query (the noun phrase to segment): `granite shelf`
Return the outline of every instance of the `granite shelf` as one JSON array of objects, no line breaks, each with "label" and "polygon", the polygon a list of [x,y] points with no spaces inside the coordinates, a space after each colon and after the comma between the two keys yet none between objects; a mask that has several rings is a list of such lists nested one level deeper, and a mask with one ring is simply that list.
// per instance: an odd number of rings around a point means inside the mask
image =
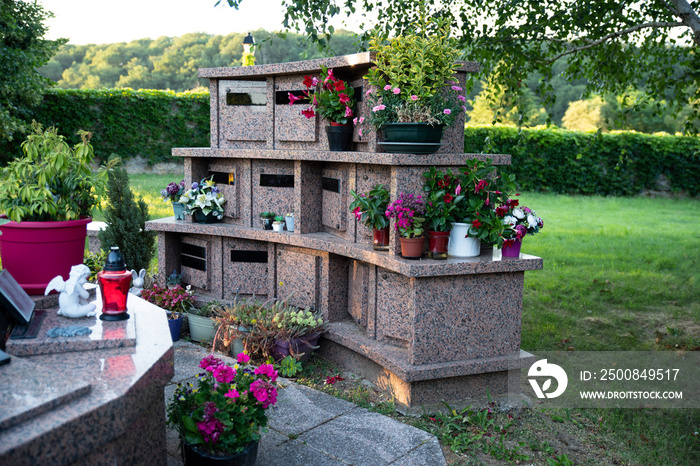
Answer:
[{"label": "granite shelf", "polygon": [[177,157],[196,158],[251,159],[328,162],[341,163],[352,163],[374,165],[401,166],[463,166],[466,160],[476,158],[480,160],[492,159],[495,165],[510,165],[512,156],[505,154],[480,154],[458,153],[418,154],[396,153],[368,152],[355,151],[351,152],[295,150],[283,149],[231,149],[209,148],[172,148],[172,155]]},{"label": "granite shelf", "polygon": [[173,216],[148,222],[146,226],[147,230],[155,230],[161,232],[189,234],[247,239],[287,245],[327,252],[357,260],[409,277],[429,277],[526,271],[543,269],[543,259],[522,253],[519,258],[502,258],[499,249],[484,249],[479,257],[467,258],[449,258],[445,260],[436,260],[425,258],[418,260],[412,260],[387,252],[374,251],[371,244],[349,242],[330,233],[310,233],[302,235],[287,231],[279,233],[266,230],[223,223],[201,224],[175,220]]},{"label": "granite shelf", "polygon": [[360,327],[352,321],[328,323],[328,332],[323,334],[323,338],[339,344],[375,362],[388,369],[406,382],[415,382],[452,377],[466,376],[488,372],[504,371],[518,369],[525,364],[534,364],[534,356],[522,350],[511,355],[501,356],[491,356],[447,362],[439,362],[414,365],[410,363],[410,353],[407,349],[387,344],[368,337]]}]

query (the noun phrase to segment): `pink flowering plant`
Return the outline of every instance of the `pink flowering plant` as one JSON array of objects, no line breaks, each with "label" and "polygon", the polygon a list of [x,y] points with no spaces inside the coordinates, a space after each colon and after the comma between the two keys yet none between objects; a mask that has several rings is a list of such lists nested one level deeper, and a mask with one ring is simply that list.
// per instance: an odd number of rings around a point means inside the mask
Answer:
[{"label": "pink flowering plant", "polygon": [[185,313],[195,306],[195,300],[190,285],[184,288],[179,284],[169,288],[164,288],[155,283],[149,288],[142,289],[141,297],[145,300],[167,311],[179,314]]},{"label": "pink flowering plant", "polygon": [[404,35],[387,40],[376,32],[370,41],[370,49],[374,54],[375,67],[369,70],[365,77],[374,88],[366,91],[366,97],[370,111],[367,117],[371,125],[377,129],[388,123],[401,122],[424,122],[434,126],[439,125],[452,126],[460,112],[465,111],[465,100],[464,91],[455,78],[455,71],[460,65],[455,62],[460,54],[456,39],[450,36],[451,28],[446,20],[423,17],[415,26]]},{"label": "pink flowering plant", "polygon": [[422,195],[418,195],[408,194],[401,192],[398,197],[388,205],[386,212],[387,217],[395,220],[395,229],[403,238],[415,238],[422,237],[424,233],[423,224],[425,220],[425,207]]},{"label": "pink flowering plant", "polygon": [[350,209],[354,214],[357,220],[361,222],[368,228],[383,229],[389,225],[389,221],[386,216],[386,213],[390,198],[389,193],[381,184],[376,185],[367,193],[358,194],[353,190],[350,192],[354,199],[350,205]]},{"label": "pink flowering plant", "polygon": [[229,455],[242,451],[249,443],[260,439],[260,430],[267,426],[268,419],[266,410],[277,402],[277,372],[271,364],[263,364],[256,368],[249,364],[251,358],[244,353],[239,353],[232,367],[213,355],[205,356],[198,366],[204,370],[197,377],[196,384],[179,382],[168,407],[168,423],[177,430],[182,441],[213,455]]},{"label": "pink flowering plant", "polygon": [[332,122],[344,125],[353,120],[355,103],[354,89],[346,82],[334,76],[333,70],[322,66],[320,78],[305,75],[303,83],[306,88],[300,96],[290,92],[288,94],[290,106],[299,101],[308,101],[311,105],[300,113],[309,119],[318,114]]},{"label": "pink flowering plant", "polygon": [[536,234],[543,228],[544,224],[543,219],[538,216],[536,212],[526,206],[520,206],[518,199],[508,199],[505,204],[498,206],[495,211],[498,217],[501,218],[504,228],[502,235],[503,240],[499,247],[506,245],[511,246],[517,239],[521,239],[528,234]]}]

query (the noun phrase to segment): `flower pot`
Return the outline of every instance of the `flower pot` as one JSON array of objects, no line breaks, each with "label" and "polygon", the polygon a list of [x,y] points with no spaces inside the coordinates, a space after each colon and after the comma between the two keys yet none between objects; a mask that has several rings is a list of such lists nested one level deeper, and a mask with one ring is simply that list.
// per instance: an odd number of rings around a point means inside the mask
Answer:
[{"label": "flower pot", "polygon": [[444,126],[440,125],[434,126],[427,123],[389,123],[382,126],[384,133],[386,142],[413,143],[441,143]]},{"label": "flower pot", "polygon": [[171,334],[172,341],[175,342],[179,340],[181,335],[182,325],[183,321],[183,317],[181,314],[178,318],[172,319],[168,318],[169,329]]},{"label": "flower pot", "polygon": [[402,257],[412,259],[418,259],[422,257],[424,239],[423,237],[415,238],[408,238],[400,237],[401,253]]},{"label": "flower pot", "polygon": [[285,223],[287,231],[293,232],[294,230],[294,217],[292,216],[286,216],[285,219]]},{"label": "flower pot", "polygon": [[196,446],[191,445],[183,441],[182,444],[182,453],[184,464],[187,466],[191,465],[196,466],[255,466],[257,460],[258,448],[258,442],[254,441],[249,443],[242,452],[230,455],[220,456],[216,456],[206,453]]},{"label": "flower pot", "polygon": [[83,263],[86,237],[87,237],[87,224],[91,222],[91,218],[76,220],[52,222],[9,222],[0,226],[0,256],[3,268],[8,270],[24,290],[31,295],[43,295],[50,280],[59,275],[67,280],[72,266]]},{"label": "flower pot", "polygon": [[261,222],[264,230],[272,230],[273,228],[273,219],[269,218],[261,218]]},{"label": "flower pot", "polygon": [[384,251],[388,251],[389,247],[389,240],[390,236],[389,229],[389,225],[386,228],[380,229],[373,228],[373,246],[374,250]]},{"label": "flower pot", "polygon": [[329,151],[350,151],[352,147],[352,142],[353,126],[349,123],[345,125],[339,125],[336,123],[331,123],[331,126],[326,126],[326,132],[329,144]]},{"label": "flower pot", "polygon": [[194,314],[188,312],[187,315],[189,325],[190,337],[192,340],[198,342],[206,340],[213,340],[216,330],[215,323],[210,317],[204,317]]},{"label": "flower pot", "polygon": [[314,333],[301,338],[290,340],[276,340],[270,352],[275,360],[280,361],[290,355],[297,355],[297,360],[303,363],[308,360],[316,346],[320,337],[320,333]]},{"label": "flower pot", "polygon": [[273,231],[278,232],[282,232],[284,224],[285,223],[279,222],[273,222],[272,227]]},{"label": "flower pot", "polygon": [[217,217],[214,213],[210,213],[205,215],[201,210],[196,210],[198,211],[193,212],[193,218],[196,223],[215,223],[219,221]]},{"label": "flower pot", "polygon": [[172,202],[172,204],[175,220],[184,220],[184,205],[178,202]]},{"label": "flower pot", "polygon": [[452,230],[450,233],[448,249],[448,256],[457,257],[474,257],[480,255],[480,241],[478,238],[471,236],[467,236],[469,232],[471,225],[466,223],[452,223]]},{"label": "flower pot", "polygon": [[428,231],[429,247],[429,257],[432,259],[439,259],[437,260],[447,259],[448,253],[448,248],[450,232],[434,231]]},{"label": "flower pot", "polygon": [[503,258],[519,258],[522,243],[522,239],[515,239],[513,243],[509,246],[504,244],[501,251]]}]

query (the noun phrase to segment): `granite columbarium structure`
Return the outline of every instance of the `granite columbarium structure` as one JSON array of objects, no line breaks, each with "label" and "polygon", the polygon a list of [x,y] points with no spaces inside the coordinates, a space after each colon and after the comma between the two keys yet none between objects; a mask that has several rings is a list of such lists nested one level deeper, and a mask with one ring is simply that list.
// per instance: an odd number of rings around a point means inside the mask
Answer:
[{"label": "granite columbarium structure", "polygon": [[[329,152],[324,120],[300,117],[300,105],[289,105],[288,92],[303,90],[303,75],[318,75],[323,64],[355,88],[355,96],[364,96],[369,84],[362,78],[373,63],[370,53],[274,65],[202,69],[198,76],[210,79],[211,111],[211,148],[173,148],[173,156],[184,158],[186,183],[212,177],[227,199],[222,223],[202,224],[168,218],[147,222],[147,229],[158,231],[160,281],[164,283],[166,271],[177,270],[197,292],[219,300],[233,299],[237,294],[289,298],[292,305],[319,307],[331,326],[320,343],[322,355],[392,391],[401,409],[408,410],[446,400],[451,402],[501,395],[519,388],[519,377],[510,377],[532,358],[520,349],[521,315],[524,271],[542,269],[542,259],[524,254],[512,260],[502,260],[499,249],[483,248],[480,255],[470,259],[408,260],[401,257],[393,224],[389,252],[375,251],[372,246],[372,232],[357,222],[348,207],[352,201],[349,191],[366,192],[379,182],[388,188],[393,200],[401,191],[419,193],[423,184],[422,174],[431,166],[456,169],[475,156],[463,153],[464,116],[445,132],[440,149],[432,155],[384,153],[376,132],[354,130],[352,152]],[[262,229],[258,217],[262,211],[295,212],[294,232],[276,233]],[[466,62],[457,70],[456,79],[464,86],[466,73],[476,71],[477,64]],[[497,166],[510,163],[509,155],[489,155]],[[358,115],[368,115],[367,101],[358,102]]]}]

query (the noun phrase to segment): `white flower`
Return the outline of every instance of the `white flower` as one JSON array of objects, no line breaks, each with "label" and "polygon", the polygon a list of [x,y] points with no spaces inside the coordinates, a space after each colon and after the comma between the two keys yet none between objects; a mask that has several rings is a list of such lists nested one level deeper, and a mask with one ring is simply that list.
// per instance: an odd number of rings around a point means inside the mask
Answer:
[{"label": "white flower", "polygon": [[530,214],[528,214],[527,217],[528,227],[531,228],[535,228],[538,226],[538,222],[536,217],[534,215]]},{"label": "white flower", "polygon": [[516,207],[513,211],[513,215],[518,219],[524,219],[525,217],[525,213],[520,207]]},{"label": "white flower", "polygon": [[503,219],[503,223],[504,225],[508,225],[512,227],[516,225],[517,224],[517,220],[515,217],[511,216],[505,216]]}]

